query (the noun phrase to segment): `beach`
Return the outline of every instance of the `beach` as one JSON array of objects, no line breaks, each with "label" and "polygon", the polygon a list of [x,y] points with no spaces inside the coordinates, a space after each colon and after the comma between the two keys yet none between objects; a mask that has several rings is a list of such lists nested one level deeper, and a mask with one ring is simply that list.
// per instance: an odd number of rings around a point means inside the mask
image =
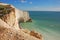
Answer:
[{"label": "beach", "polygon": [[36,31],[41,33],[43,35],[43,39],[46,40],[60,40],[60,15],[59,17],[60,13],[60,12],[50,11],[29,11],[30,15],[31,19],[32,17],[32,22],[21,23],[21,26],[26,29],[32,30],[36,30]]}]

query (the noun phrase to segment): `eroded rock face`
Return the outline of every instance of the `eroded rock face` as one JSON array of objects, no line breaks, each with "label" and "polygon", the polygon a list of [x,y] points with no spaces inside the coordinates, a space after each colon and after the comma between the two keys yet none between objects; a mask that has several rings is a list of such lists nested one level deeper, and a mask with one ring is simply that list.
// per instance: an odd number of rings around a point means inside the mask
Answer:
[{"label": "eroded rock face", "polygon": [[[37,38],[36,35],[37,36],[35,33],[36,32],[32,32],[33,34],[24,32],[24,31],[20,29],[21,30],[14,29],[16,28],[11,27],[6,23],[2,20],[0,18],[0,40],[42,40],[42,38]],[[35,36],[32,35],[35,34],[36,36]],[[3,24],[4,24],[4,25],[3,26]],[[27,32],[28,32],[28,31],[27,30]]]},{"label": "eroded rock face", "polygon": [[30,31],[30,35],[31,35],[39,39],[42,39],[42,35],[41,35],[34,31]]},{"label": "eroded rock face", "polygon": [[0,3],[0,18],[10,25],[11,26],[16,27],[17,27],[17,29],[19,28],[16,26],[20,26],[19,25],[18,23],[23,22],[29,22],[30,21],[31,23],[31,18],[29,17],[29,13],[28,12],[16,9],[14,6],[8,4]]},{"label": "eroded rock face", "polygon": [[[0,40],[42,40],[42,38],[41,34],[36,33],[36,32],[23,29],[23,30],[19,28],[18,21],[20,20],[21,22],[21,20],[25,22],[29,20],[31,20],[29,16],[28,12],[22,11],[17,10],[16,8],[10,5],[8,5],[3,3],[1,4],[0,2],[0,8],[2,4],[2,9],[0,9],[0,15],[1,13],[0,18]],[[5,10],[5,8],[6,8],[6,9]],[[9,11],[8,12],[8,10],[9,10]],[[20,14],[19,15],[19,13],[20,13]]]},{"label": "eroded rock face", "polygon": [[31,18],[30,17],[28,12],[26,11],[24,11],[16,9],[15,11],[17,19],[19,20],[17,21],[24,22],[32,22]]},{"label": "eroded rock face", "polygon": [[27,11],[23,11],[18,9],[11,5],[3,3],[0,3],[0,5],[3,5],[8,8],[6,9],[8,10],[12,9],[11,10],[13,9],[15,11],[14,15],[15,14],[17,20],[18,18],[18,21],[23,22],[32,22],[31,18],[30,17],[28,12]]},{"label": "eroded rock face", "polygon": [[28,12],[27,11],[23,11],[15,8],[15,12],[16,18],[18,21],[20,27],[21,29],[20,23],[23,22],[32,22],[31,18],[30,17]]},{"label": "eroded rock face", "polygon": [[[15,28],[18,29],[19,29],[18,21],[16,20],[15,9],[16,8],[12,8],[11,5],[1,5],[0,3],[0,18],[10,26]],[[2,7],[1,8],[1,6],[2,6]]]}]

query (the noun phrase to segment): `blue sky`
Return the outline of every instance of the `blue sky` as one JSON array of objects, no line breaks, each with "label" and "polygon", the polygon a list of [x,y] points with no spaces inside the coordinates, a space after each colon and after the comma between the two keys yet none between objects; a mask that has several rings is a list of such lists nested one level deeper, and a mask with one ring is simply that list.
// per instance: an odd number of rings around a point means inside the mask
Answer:
[{"label": "blue sky", "polygon": [[15,6],[16,8],[24,10],[33,11],[60,11],[60,0],[0,0],[0,2],[11,4]]}]

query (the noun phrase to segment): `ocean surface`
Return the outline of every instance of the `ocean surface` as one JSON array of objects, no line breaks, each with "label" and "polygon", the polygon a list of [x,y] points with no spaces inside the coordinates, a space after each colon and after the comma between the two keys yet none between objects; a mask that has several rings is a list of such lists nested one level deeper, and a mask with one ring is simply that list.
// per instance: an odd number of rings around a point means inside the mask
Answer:
[{"label": "ocean surface", "polygon": [[32,18],[32,22],[21,23],[21,26],[26,29],[32,30],[36,30],[34,31],[41,33],[43,37],[43,40],[60,40],[60,12],[54,11],[29,11],[30,17]]}]

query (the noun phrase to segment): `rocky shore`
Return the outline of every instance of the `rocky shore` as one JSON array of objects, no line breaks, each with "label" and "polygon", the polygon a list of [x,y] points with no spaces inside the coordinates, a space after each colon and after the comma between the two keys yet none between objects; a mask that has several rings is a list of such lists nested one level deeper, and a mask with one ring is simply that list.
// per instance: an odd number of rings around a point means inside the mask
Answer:
[{"label": "rocky shore", "polygon": [[0,40],[42,40],[42,35],[34,31],[31,31],[21,28],[21,26],[19,26],[19,23],[22,22],[31,22],[32,21],[30,17],[29,18],[29,13],[26,11],[19,10],[13,6],[8,4],[2,3],[0,3]]}]

